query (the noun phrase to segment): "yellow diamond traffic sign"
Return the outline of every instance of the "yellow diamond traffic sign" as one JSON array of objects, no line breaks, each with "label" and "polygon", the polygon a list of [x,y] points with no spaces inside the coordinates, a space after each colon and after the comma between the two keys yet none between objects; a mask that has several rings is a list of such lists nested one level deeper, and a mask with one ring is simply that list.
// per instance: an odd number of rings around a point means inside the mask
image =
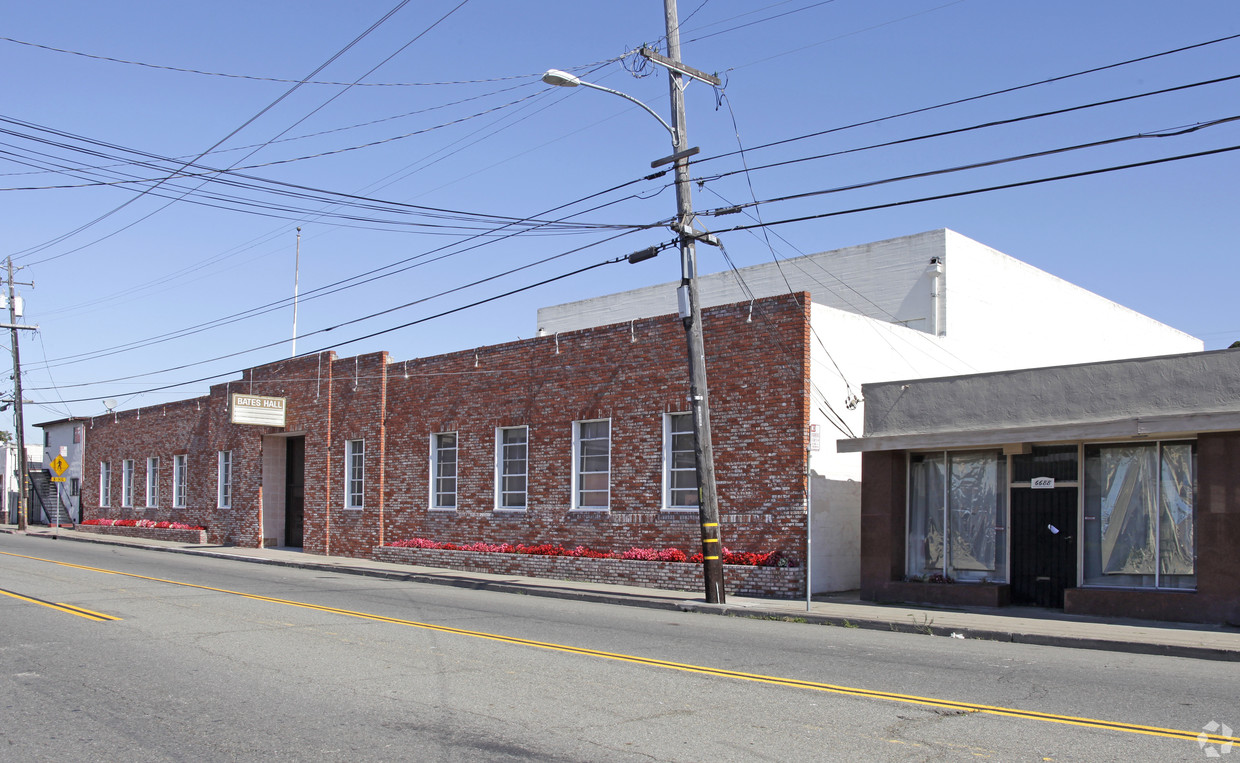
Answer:
[{"label": "yellow diamond traffic sign", "polygon": [[63,456],[58,455],[50,462],[50,467],[58,477],[62,476],[69,466],[69,465]]}]

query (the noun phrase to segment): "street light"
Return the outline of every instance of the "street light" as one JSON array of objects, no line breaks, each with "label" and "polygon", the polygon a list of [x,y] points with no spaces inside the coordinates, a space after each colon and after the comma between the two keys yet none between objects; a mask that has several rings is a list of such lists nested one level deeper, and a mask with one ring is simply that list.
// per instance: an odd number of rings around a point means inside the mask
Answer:
[{"label": "street light", "polygon": [[[685,113],[680,69],[669,67],[672,120],[671,125],[643,102],[623,92],[585,81],[569,73],[555,69],[548,70],[541,78],[546,84],[563,87],[586,87],[619,96],[639,106],[658,120],[672,137],[673,153],[668,159],[654,162],[653,167],[668,161],[674,161],[677,216],[671,227],[678,235],[681,254],[682,280],[677,292],[679,311],[686,333],[690,381],[689,402],[693,418],[695,462],[698,487],[698,504],[703,553],[705,597],[707,603],[725,603],[722,552],[709,413],[704,346],[696,272],[695,240],[714,241],[708,234],[694,230],[688,160],[697,150],[688,148],[685,130]],[[674,0],[668,0],[668,59],[651,59],[663,65],[674,64],[678,67],[679,39],[674,13]]]},{"label": "street light", "polygon": [[605,92],[621,97],[639,106],[656,119],[671,135],[674,145],[677,141],[677,131],[670,125],[656,112],[643,102],[634,97],[623,92],[585,81],[569,73],[556,69],[550,69],[541,78],[547,84],[563,87],[573,87],[580,86]]}]

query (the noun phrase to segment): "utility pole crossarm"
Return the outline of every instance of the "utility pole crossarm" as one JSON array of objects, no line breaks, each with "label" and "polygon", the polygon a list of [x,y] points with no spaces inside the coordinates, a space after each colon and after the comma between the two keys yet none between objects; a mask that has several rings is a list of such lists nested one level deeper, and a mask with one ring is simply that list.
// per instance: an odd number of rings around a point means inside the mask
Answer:
[{"label": "utility pole crossarm", "polygon": [[721,79],[714,75],[706,73],[680,62],[664,56],[647,47],[642,47],[639,52],[644,57],[670,70],[714,86],[719,87],[722,83]]}]

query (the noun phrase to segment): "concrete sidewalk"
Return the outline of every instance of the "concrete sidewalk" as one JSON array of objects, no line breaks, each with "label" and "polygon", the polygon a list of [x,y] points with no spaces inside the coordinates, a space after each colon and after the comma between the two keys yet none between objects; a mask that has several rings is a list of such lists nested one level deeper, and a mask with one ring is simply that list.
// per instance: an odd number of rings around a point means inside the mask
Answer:
[{"label": "concrete sidewalk", "polygon": [[[491,591],[633,606],[923,634],[943,637],[974,639],[1230,661],[1240,661],[1240,628],[1134,620],[1113,621],[1032,608],[958,609],[883,605],[860,601],[854,594],[816,596],[813,602],[732,597],[723,605],[706,604],[702,594],[627,586],[485,574],[340,557],[311,555],[295,549],[205,546],[111,536],[32,525],[25,534],[30,537],[108,544],[247,562],[287,566]],[[18,533],[14,525],[0,525],[0,533]]]}]

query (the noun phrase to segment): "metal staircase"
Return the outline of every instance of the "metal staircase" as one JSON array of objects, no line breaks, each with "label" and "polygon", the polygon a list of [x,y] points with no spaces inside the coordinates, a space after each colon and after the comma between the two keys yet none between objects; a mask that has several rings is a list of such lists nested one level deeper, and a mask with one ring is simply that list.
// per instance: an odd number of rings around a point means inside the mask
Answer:
[{"label": "metal staircase", "polygon": [[71,498],[61,498],[62,491],[57,490],[57,485],[51,481],[50,471],[44,470],[30,470],[28,474],[30,482],[30,512],[29,517],[30,521],[49,525],[72,526],[77,522],[72,512]]}]

